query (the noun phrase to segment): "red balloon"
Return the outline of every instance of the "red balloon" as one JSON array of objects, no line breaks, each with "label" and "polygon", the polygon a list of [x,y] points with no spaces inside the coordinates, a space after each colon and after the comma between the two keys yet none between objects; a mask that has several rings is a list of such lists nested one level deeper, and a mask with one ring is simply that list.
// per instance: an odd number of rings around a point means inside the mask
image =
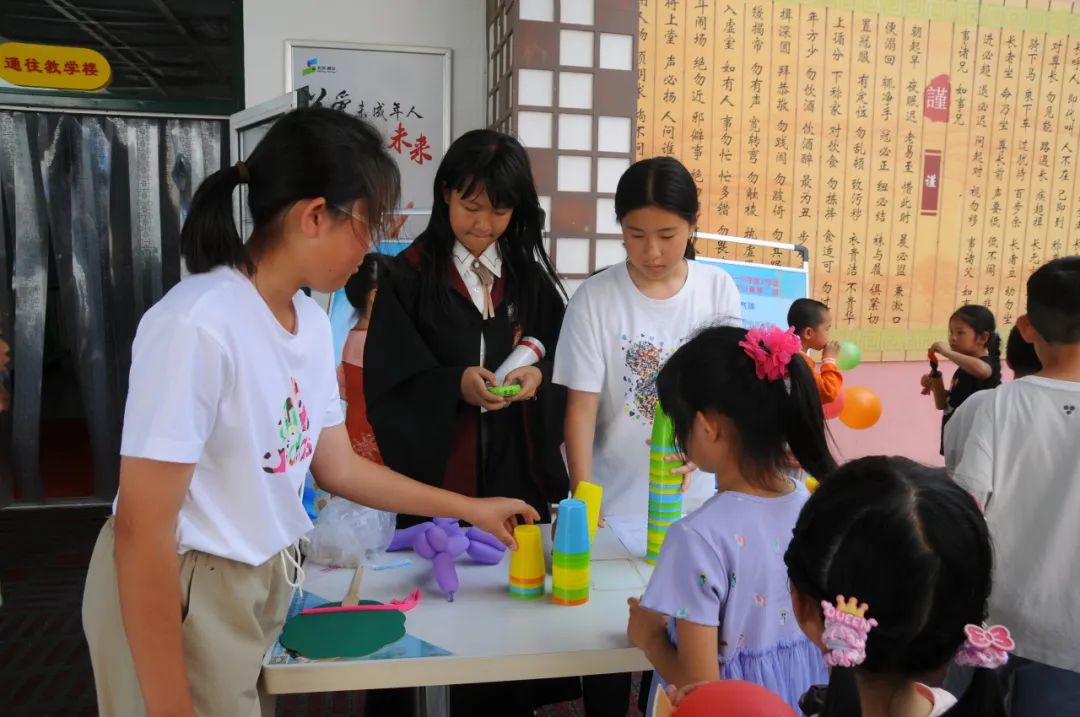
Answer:
[{"label": "red balloon", "polygon": [[673,712],[673,717],[796,717],[795,712],[778,696],[763,687],[749,682],[734,680],[722,680],[709,683],[691,691]]},{"label": "red balloon", "polygon": [[846,402],[846,394],[842,390],[832,402],[823,404],[823,411],[825,419],[830,420],[838,418],[843,410]]}]

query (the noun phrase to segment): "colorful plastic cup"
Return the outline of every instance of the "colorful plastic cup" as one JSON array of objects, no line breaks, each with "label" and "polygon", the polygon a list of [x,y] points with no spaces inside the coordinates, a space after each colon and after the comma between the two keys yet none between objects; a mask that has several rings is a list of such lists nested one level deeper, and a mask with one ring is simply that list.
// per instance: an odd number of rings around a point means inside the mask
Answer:
[{"label": "colorful plastic cup", "polygon": [[563,500],[560,504],[558,514],[558,525],[553,543],[552,560],[552,601],[557,604],[566,605],[580,605],[588,601],[590,583],[589,561],[591,556],[589,533],[589,517],[587,505],[582,499],[571,498]]},{"label": "colorful plastic cup", "polygon": [[566,554],[588,553],[590,544],[588,534],[588,514],[585,502],[574,497],[560,501],[558,515],[558,524],[553,543],[553,550]]},{"label": "colorful plastic cup", "polygon": [[509,573],[509,591],[512,597],[523,599],[535,599],[544,596],[545,567],[542,537],[539,525],[517,525],[514,531],[514,537],[518,547],[511,554]]}]

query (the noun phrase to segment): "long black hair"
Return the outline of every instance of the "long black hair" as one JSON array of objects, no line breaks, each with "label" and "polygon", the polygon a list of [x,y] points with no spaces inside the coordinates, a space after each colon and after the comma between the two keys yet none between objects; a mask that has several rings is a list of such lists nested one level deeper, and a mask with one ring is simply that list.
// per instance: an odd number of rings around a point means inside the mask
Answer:
[{"label": "long black hair", "polygon": [[365,257],[358,270],[348,280],[344,288],[346,298],[361,316],[365,315],[370,308],[368,304],[370,292],[378,288],[378,283],[383,274],[389,270],[392,260],[389,256],[375,252],[370,252]]},{"label": "long black hair", "polygon": [[446,193],[457,190],[465,198],[484,191],[493,207],[513,210],[506,231],[497,240],[503,264],[515,285],[518,316],[526,335],[530,332],[542,290],[546,287],[565,297],[565,292],[544,247],[543,236],[545,214],[539,202],[527,153],[518,140],[509,135],[485,128],[466,132],[449,147],[436,173],[433,190],[433,208],[428,226],[415,242],[421,248],[421,304],[433,319],[437,308],[445,307],[449,299],[449,274],[456,239],[451,226]]},{"label": "long black hair", "polygon": [[[664,156],[640,160],[629,167],[623,174],[618,182],[614,201],[616,218],[621,225],[627,214],[640,208],[655,207],[670,212],[680,217],[693,227],[697,226],[700,209],[698,188],[691,174],[679,161],[671,157]],[[693,233],[688,239],[684,257],[692,260],[696,257]]]},{"label": "long black hair", "polygon": [[968,304],[961,307],[954,312],[951,318],[960,320],[972,328],[976,335],[987,333],[989,337],[986,344],[989,355],[1000,359],[1001,351],[1001,340],[996,328],[996,321],[994,315],[987,307],[977,304]]},{"label": "long black hair", "polygon": [[797,355],[790,360],[788,381],[758,379],[754,362],[739,344],[747,335],[746,329],[730,326],[716,326],[702,330],[674,353],[660,372],[657,381],[659,401],[672,420],[679,445],[685,446],[696,413],[712,410],[729,419],[738,431],[740,456],[744,476],[751,481],[761,482],[785,468],[788,444],[802,466],[819,479],[827,477],[837,466],[828,447],[823,415],[815,382],[808,364]]},{"label": "long black hair", "polygon": [[[944,469],[927,467],[900,457],[872,457],[849,462],[823,481],[802,510],[785,557],[790,583],[800,594],[815,601],[834,602],[840,594],[868,604],[867,617],[878,621],[868,637],[865,662],[857,668],[832,667],[823,717],[858,717],[861,713],[854,672],[858,670],[875,675],[916,679],[947,665],[965,641],[964,626],[983,624],[992,583],[993,554],[987,525],[973,498],[948,477]],[[969,688],[948,714],[957,717],[1005,717],[995,674],[979,668]]]},{"label": "long black hair", "polygon": [[[300,200],[322,197],[346,219],[348,215],[340,209],[361,199],[366,201],[366,219],[374,237],[384,224],[384,216],[398,204],[400,176],[377,130],[359,118],[326,108],[312,107],[294,110],[278,119],[244,162],[215,172],[202,182],[194,196],[180,235],[181,252],[191,273],[205,272],[223,264],[252,272],[255,266],[251,257],[273,239],[271,227],[288,207]],[[247,199],[253,223],[253,232],[245,245],[237,231],[233,215],[233,192],[240,183],[248,184]]]}]

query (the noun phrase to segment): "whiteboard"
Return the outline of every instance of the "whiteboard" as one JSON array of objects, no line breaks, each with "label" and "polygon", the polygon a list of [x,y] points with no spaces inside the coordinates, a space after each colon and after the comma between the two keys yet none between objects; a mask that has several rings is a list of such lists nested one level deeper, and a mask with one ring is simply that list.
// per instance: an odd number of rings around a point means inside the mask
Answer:
[{"label": "whiteboard", "polygon": [[[310,90],[310,104],[334,108],[364,118],[380,130],[401,172],[403,205],[411,201],[418,210],[431,211],[435,172],[450,142],[450,115],[451,49],[290,40],[286,42],[286,92],[305,85]],[[426,217],[410,216],[406,224],[413,225]],[[424,226],[408,226],[415,235]]]}]

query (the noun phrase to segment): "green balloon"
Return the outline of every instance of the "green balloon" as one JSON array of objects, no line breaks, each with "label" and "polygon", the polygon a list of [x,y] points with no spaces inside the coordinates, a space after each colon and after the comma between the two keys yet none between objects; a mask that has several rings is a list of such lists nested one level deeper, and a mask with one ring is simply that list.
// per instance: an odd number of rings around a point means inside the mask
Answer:
[{"label": "green balloon", "polygon": [[837,358],[837,365],[841,370],[846,371],[853,369],[861,362],[861,351],[857,345],[850,341],[839,341],[840,349]]}]

